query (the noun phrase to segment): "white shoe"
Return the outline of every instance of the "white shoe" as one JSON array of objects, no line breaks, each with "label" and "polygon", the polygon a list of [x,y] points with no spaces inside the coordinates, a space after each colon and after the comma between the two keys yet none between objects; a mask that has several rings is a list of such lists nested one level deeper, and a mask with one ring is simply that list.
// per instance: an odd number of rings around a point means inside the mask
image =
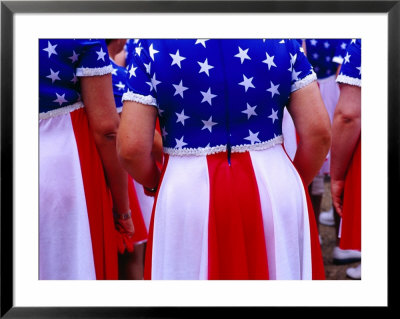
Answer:
[{"label": "white shoe", "polygon": [[351,278],[352,279],[356,280],[360,280],[361,278],[361,264],[357,265],[359,266],[348,268],[346,271],[347,276]]},{"label": "white shoe", "polygon": [[345,250],[338,248],[340,247],[335,247],[333,251],[333,263],[336,265],[341,265],[360,261],[361,259],[361,252],[357,250]]},{"label": "white shoe", "polygon": [[332,209],[332,206],[330,210],[325,212],[321,212],[319,216],[319,223],[326,226],[334,226],[335,224],[333,208]]}]

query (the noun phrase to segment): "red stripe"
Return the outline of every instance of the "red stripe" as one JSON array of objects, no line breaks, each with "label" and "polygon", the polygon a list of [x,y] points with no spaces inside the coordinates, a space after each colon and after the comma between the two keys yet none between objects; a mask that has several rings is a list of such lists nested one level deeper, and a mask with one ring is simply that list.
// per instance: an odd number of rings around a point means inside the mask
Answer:
[{"label": "red stripe", "polygon": [[111,196],[106,184],[103,168],[93,137],[88,126],[88,122],[85,109],[81,108],[71,113],[71,118],[78,150],[83,181],[90,228],[91,233],[94,261],[97,279],[110,279],[114,280],[118,279],[118,258],[114,224],[112,212],[112,203]]},{"label": "red stripe", "polygon": [[[144,280],[151,280],[152,264],[152,253],[153,237],[154,221],[154,217],[157,200],[160,187],[159,187],[155,196],[150,222],[149,229],[148,241],[146,247],[145,263],[144,268]],[[169,156],[168,154],[164,154],[164,165],[162,169],[160,178],[159,185],[161,185],[168,164]]]},{"label": "red stripe", "polygon": [[130,209],[132,213],[132,220],[134,225],[135,231],[134,235],[132,239],[133,243],[138,243],[147,240],[147,230],[144,221],[142,213],[133,182],[132,178],[128,175],[128,189],[130,205]]},{"label": "red stripe", "polygon": [[[312,204],[309,194],[308,189],[305,185],[303,181],[302,181],[305,194],[307,201],[308,215],[309,219],[310,235],[311,254],[312,270],[312,280],[325,280],[325,273],[322,255],[319,239],[319,235]],[[289,160],[292,162],[283,145],[282,146]],[[298,174],[300,177],[301,178],[300,174]]]},{"label": "red stripe", "polygon": [[208,273],[209,279],[225,279],[229,280],[244,279],[268,279],[268,266],[261,207],[256,179],[249,153],[234,153],[231,157],[231,166],[227,160],[227,152],[207,156],[210,184],[209,233],[209,254]]},{"label": "red stripe", "polygon": [[361,251],[361,138],[356,147],[350,166],[346,175],[343,200],[343,209],[342,224],[340,244],[340,249],[352,249]]}]

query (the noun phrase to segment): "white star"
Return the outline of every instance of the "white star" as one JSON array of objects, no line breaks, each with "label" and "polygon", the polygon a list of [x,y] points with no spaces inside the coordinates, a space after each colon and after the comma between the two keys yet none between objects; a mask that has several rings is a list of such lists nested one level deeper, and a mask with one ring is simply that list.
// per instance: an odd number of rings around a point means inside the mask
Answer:
[{"label": "white star", "polygon": [[276,94],[280,95],[279,90],[278,92],[278,88],[280,84],[276,85],[275,86],[271,80],[270,82],[271,86],[268,90],[267,88],[267,91],[271,92],[272,96],[272,97]]},{"label": "white star", "polygon": [[218,96],[211,93],[211,88],[209,88],[207,92],[201,92],[203,91],[199,92],[203,95],[203,100],[200,102],[202,103],[206,101],[211,105],[212,105],[212,98],[216,98],[214,97]]},{"label": "white star", "polygon": [[141,50],[144,48],[140,46],[137,46],[135,49],[136,54],[139,56],[140,56],[141,52]]},{"label": "white star", "polygon": [[301,72],[302,71],[296,72],[294,68],[293,67],[292,76],[292,81],[296,81],[298,80],[298,76]]},{"label": "white star", "polygon": [[179,114],[180,113],[174,113],[177,115],[177,119],[176,123],[181,122],[184,127],[185,122],[184,124],[184,121],[187,119],[191,117],[185,115],[184,112],[184,110],[181,110],[183,111]]},{"label": "white star", "polygon": [[150,92],[153,88],[157,93],[157,85],[161,83],[161,81],[159,81],[156,79],[156,75],[154,72],[152,79],[151,77],[151,82],[146,82],[148,85],[149,83],[150,89],[151,87]]},{"label": "white star", "polygon": [[67,102],[68,102],[65,98],[65,93],[62,95],[58,95],[60,94],[55,93],[57,97],[57,99],[52,101],[55,102],[59,103],[60,107],[62,105],[62,103]]},{"label": "white star", "polygon": [[153,61],[154,61],[154,54],[158,53],[160,51],[155,50],[153,47],[153,43],[152,43],[149,48],[149,53]]},{"label": "white star", "polygon": [[251,83],[253,79],[253,77],[249,78],[247,78],[243,73],[243,81],[237,84],[244,86],[245,87],[245,91],[246,93],[249,87],[254,88],[255,88],[253,84]]},{"label": "white star", "polygon": [[324,42],[324,46],[326,49],[329,48],[330,45],[329,42]]},{"label": "white star", "polygon": [[312,46],[316,46],[316,45],[318,41],[314,39],[313,39],[311,40],[310,41]]},{"label": "white star", "polygon": [[148,63],[150,64],[147,64],[143,63],[146,69],[147,74],[150,74],[151,62]]},{"label": "white star", "polygon": [[132,64],[130,69],[129,72],[129,79],[133,76],[137,77],[136,76],[135,72],[137,68],[138,67],[133,67],[133,64]]},{"label": "white star", "polygon": [[203,47],[206,47],[206,43],[205,42],[209,40],[207,39],[197,39],[195,43],[195,44],[199,44],[199,43],[203,45]]},{"label": "white star", "polygon": [[270,70],[271,66],[277,67],[274,62],[273,59],[274,61],[274,56],[271,57],[271,55],[270,57],[266,51],[266,60],[262,61],[262,62],[267,64],[268,66],[268,70]]},{"label": "white star", "polygon": [[292,67],[296,62],[297,57],[297,53],[294,55],[293,56],[290,52],[291,61],[290,62]]},{"label": "white star", "polygon": [[161,114],[165,111],[160,108],[158,108],[158,113],[160,117],[164,116]]},{"label": "white star", "polygon": [[261,142],[260,141],[258,137],[259,132],[255,133],[253,133],[250,129],[249,132],[249,136],[243,139],[249,140],[250,141],[252,145],[257,142]]},{"label": "white star", "polygon": [[53,46],[53,44],[52,46],[49,40],[48,43],[48,47],[42,50],[49,52],[48,53],[48,58],[50,58],[52,54],[53,54],[57,55],[57,51],[56,53],[55,49],[57,46],[57,44]]},{"label": "white star", "polygon": [[184,146],[188,144],[183,141],[184,136],[183,135],[181,139],[179,139],[179,140],[175,138],[176,144],[175,148],[179,148],[180,149]]},{"label": "white star", "polygon": [[123,90],[125,88],[125,84],[123,84],[120,80],[118,84],[115,84],[115,85],[118,89],[119,90]]},{"label": "white star", "polygon": [[170,56],[171,56],[173,60],[171,66],[175,64],[179,66],[180,69],[181,67],[181,61],[182,61],[187,58],[186,57],[180,56],[179,51],[178,49],[175,55],[174,54],[170,54]]},{"label": "white star", "polygon": [[166,135],[168,135],[167,131],[166,130],[164,126],[162,129],[162,135],[165,140]]},{"label": "white star", "polygon": [[61,80],[58,75],[60,71],[54,72],[50,67],[50,73],[51,71],[50,75],[46,76],[46,77],[51,79],[53,84],[56,80]]},{"label": "white star", "polygon": [[201,68],[199,72],[199,73],[204,72],[209,76],[209,70],[215,67],[208,64],[208,60],[207,57],[203,63],[199,62],[197,63],[199,64]]},{"label": "white star", "polygon": [[183,92],[189,88],[183,86],[182,81],[182,79],[178,85],[173,84],[173,85],[175,89],[175,91],[174,96],[178,94],[183,98]]},{"label": "white star", "polygon": [[351,41],[351,45],[353,43],[356,43],[356,39],[352,39]]},{"label": "white star", "polygon": [[350,56],[348,52],[347,52],[345,57],[344,58],[345,62],[343,63],[349,63],[350,61],[351,54]]},{"label": "white star", "polygon": [[342,42],[341,47],[341,49],[344,49],[342,50],[346,49],[346,45],[347,46],[345,42]]},{"label": "white star", "polygon": [[101,47],[100,50],[101,51],[96,51],[96,52],[98,56],[97,60],[101,60],[100,59],[104,61],[105,61],[104,58],[104,57],[106,54],[107,53],[103,51]]},{"label": "white star", "polygon": [[286,43],[284,42],[286,41],[282,39],[279,43],[282,44]]},{"label": "white star", "polygon": [[313,56],[314,59],[318,59],[319,56],[318,53],[314,53]]},{"label": "white star", "polygon": [[217,123],[212,121],[212,116],[210,116],[209,120],[206,121],[202,120],[202,121],[204,125],[204,128],[203,126],[202,130],[207,129],[211,132],[212,132],[212,126],[217,125],[215,124],[219,124]]},{"label": "white star", "polygon": [[361,65],[360,67],[357,67],[355,68],[359,70],[359,75],[361,75]]},{"label": "white star", "polygon": [[78,60],[78,56],[81,54],[76,54],[76,53],[73,49],[73,55],[68,58],[71,59],[71,63],[73,63],[77,61]]},{"label": "white star", "polygon": [[241,64],[243,63],[245,59],[247,59],[251,60],[251,59],[248,55],[247,53],[249,49],[243,50],[239,47],[238,46],[239,50],[239,53],[234,56],[237,57],[241,59]]},{"label": "white star", "polygon": [[331,58],[330,56],[326,56],[326,61],[329,62],[330,62]]},{"label": "white star", "polygon": [[241,112],[247,114],[248,120],[252,115],[257,116],[256,112],[255,111],[255,107],[256,109],[257,105],[253,106],[254,107],[250,106],[247,102],[247,106],[246,110],[245,110]]},{"label": "white star", "polygon": [[117,71],[119,71],[117,69],[113,68],[112,73],[112,75],[117,75]]},{"label": "white star", "polygon": [[75,85],[76,83],[78,80],[78,79],[75,73],[73,73],[73,77],[71,81],[71,83],[72,81]]},{"label": "white star", "polygon": [[270,118],[271,118],[274,124],[275,120],[279,120],[278,119],[277,113],[278,115],[278,109],[276,112],[273,108],[272,111],[272,112],[270,116],[267,117]]}]

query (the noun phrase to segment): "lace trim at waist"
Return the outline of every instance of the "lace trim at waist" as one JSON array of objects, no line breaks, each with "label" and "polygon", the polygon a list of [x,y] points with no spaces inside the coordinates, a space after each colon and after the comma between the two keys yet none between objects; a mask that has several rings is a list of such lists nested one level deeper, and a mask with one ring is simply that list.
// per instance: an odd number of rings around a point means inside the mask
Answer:
[{"label": "lace trim at waist", "polygon": [[39,113],[39,120],[42,120],[50,118],[67,114],[72,112],[83,107],[85,107],[84,106],[83,102],[79,102],[59,108],[46,112]]},{"label": "lace trim at waist", "polygon": [[[174,156],[204,156],[226,151],[228,145],[219,145],[211,147],[187,148],[174,148],[164,147],[164,153]],[[231,153],[240,152],[263,150],[267,149],[279,144],[283,144],[283,136],[279,135],[273,139],[259,143],[253,144],[245,144],[233,146],[231,148]]]}]

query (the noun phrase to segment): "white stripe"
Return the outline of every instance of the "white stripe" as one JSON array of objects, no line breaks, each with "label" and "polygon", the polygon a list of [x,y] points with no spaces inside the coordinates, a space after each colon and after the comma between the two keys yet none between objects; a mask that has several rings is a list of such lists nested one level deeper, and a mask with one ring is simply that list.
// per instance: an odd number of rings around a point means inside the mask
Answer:
[{"label": "white stripe", "polygon": [[87,209],[78,152],[70,116],[66,115],[55,117],[40,121],[39,128],[40,157],[39,162],[40,168],[39,172],[40,178],[39,184],[40,192],[39,199],[40,203],[39,212],[40,225],[39,232],[39,279],[65,279],[70,280],[77,279],[81,280],[96,279]]},{"label": "white stripe", "polygon": [[152,210],[154,201],[154,197],[148,196],[144,193],[144,190],[142,185],[133,180],[134,185],[139,203],[141,210],[143,218],[147,231],[149,231],[149,227],[150,223]]},{"label": "white stripe", "polygon": [[160,189],[156,205],[154,220],[154,230],[152,258],[152,279],[183,279],[187,280],[198,279],[207,279],[208,269],[208,228],[209,206],[209,179],[207,161],[206,157],[189,156],[183,157],[170,156]]},{"label": "white stripe", "polygon": [[270,279],[289,280],[312,279],[310,235],[306,197],[301,179],[281,146],[277,146],[267,150],[250,152],[252,162],[258,185],[263,216]]}]

